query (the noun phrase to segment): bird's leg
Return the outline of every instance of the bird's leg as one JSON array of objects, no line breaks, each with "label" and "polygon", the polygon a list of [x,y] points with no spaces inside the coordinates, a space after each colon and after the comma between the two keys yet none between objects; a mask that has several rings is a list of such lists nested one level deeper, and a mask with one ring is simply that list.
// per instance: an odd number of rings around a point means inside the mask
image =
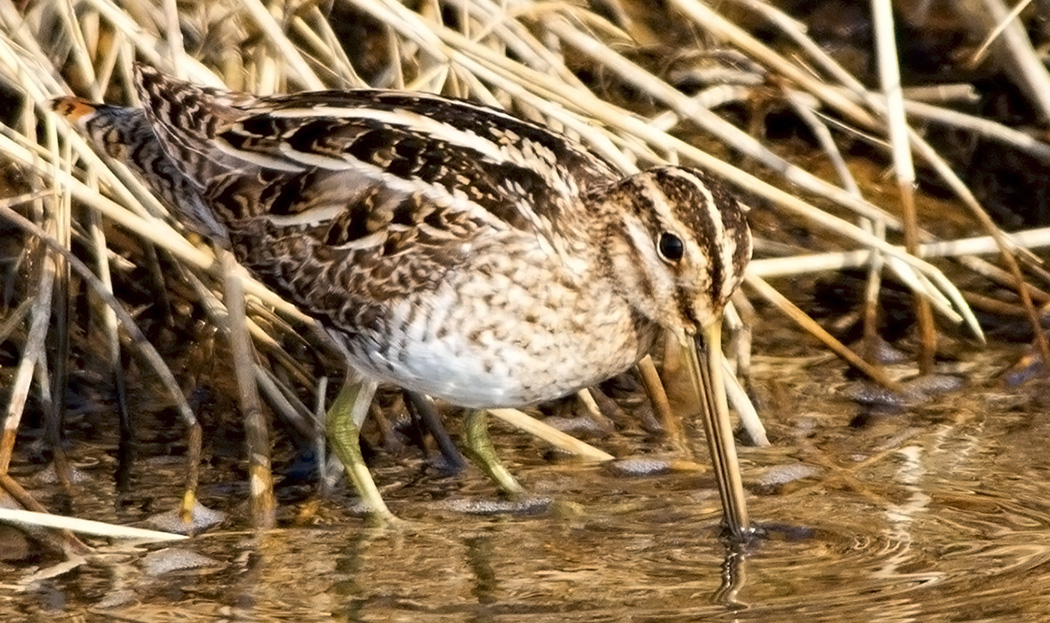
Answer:
[{"label": "bird's leg", "polygon": [[[440,450],[448,470],[452,472],[459,472],[466,466],[466,462],[462,455],[456,447],[445,428],[432,400],[425,395],[409,391],[404,392],[406,405],[413,416],[430,433]],[[424,432],[420,431],[421,440]]]},{"label": "bird's leg", "polygon": [[480,409],[474,409],[468,411],[464,421],[464,435],[467,448],[466,452],[470,459],[478,465],[499,487],[503,491],[512,496],[521,495],[525,491],[516,480],[499,460],[487,431],[487,411]]},{"label": "bird's leg", "polygon": [[376,517],[383,520],[391,520],[395,517],[388,509],[377,488],[364,461],[360,448],[360,426],[368,409],[376,389],[376,383],[368,380],[348,380],[344,384],[328,411],[326,421],[326,433],[333,450],[343,465],[350,480],[368,511]]}]

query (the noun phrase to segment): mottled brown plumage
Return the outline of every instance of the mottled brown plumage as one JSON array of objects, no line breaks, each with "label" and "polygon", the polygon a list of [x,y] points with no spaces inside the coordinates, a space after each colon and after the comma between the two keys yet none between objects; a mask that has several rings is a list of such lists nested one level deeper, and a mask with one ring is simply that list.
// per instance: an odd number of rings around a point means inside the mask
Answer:
[{"label": "mottled brown plumage", "polygon": [[[166,204],[198,230],[229,246],[246,269],[343,336],[358,369],[370,376],[470,407],[515,406],[561,396],[623,371],[648,351],[661,324],[678,335],[693,334],[721,310],[750,257],[750,236],[738,204],[729,192],[697,170],[664,166],[621,179],[608,164],[567,137],[493,109],[432,95],[374,90],[338,91],[262,97],[203,89],[140,66],[137,83],[144,110],[99,106],[72,99],[58,100],[55,109],[76,121],[102,150],[134,167]],[[674,236],[682,245],[681,259],[661,258],[658,246],[661,235]]]},{"label": "mottled brown plumage", "polygon": [[253,275],[318,319],[346,344],[353,367],[366,376],[472,408],[518,406],[562,396],[624,371],[648,352],[661,326],[683,340],[716,324],[751,255],[751,236],[738,202],[723,187],[698,170],[664,165],[623,178],[609,164],[572,139],[494,109],[434,95],[376,90],[333,91],[264,97],[201,88],[140,66],[135,75],[142,110],[93,104],[74,98],[56,99],[55,110],[74,121],[99,149],[134,168],[178,217],[227,247]]}]

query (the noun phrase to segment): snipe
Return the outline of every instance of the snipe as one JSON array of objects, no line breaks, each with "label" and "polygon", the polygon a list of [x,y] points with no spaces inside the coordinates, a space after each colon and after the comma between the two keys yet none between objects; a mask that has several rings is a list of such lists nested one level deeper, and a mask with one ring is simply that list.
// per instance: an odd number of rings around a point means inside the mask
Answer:
[{"label": "snipe", "polygon": [[[648,352],[662,327],[679,340],[706,409],[705,424],[730,530],[741,531],[747,523],[719,363],[722,308],[739,284],[751,254],[751,236],[738,202],[719,184],[698,170],[665,165],[622,178],[609,164],[566,136],[492,108],[429,94],[380,90],[329,91],[265,97],[201,88],[138,65],[135,78],[142,109],[102,105],[68,97],[55,100],[54,109],[78,125],[96,147],[130,166],[182,220],[231,250],[248,271],[322,323],[347,347],[351,366],[366,379],[342,394],[329,415],[329,435],[358,491],[377,514],[390,515],[361,460],[351,403],[367,405],[377,382],[387,382],[468,408],[467,436],[483,467],[508,490],[518,486],[494,457],[484,427],[484,408],[520,406],[560,397],[623,372]],[[699,359],[693,338],[699,334],[707,356]]]}]

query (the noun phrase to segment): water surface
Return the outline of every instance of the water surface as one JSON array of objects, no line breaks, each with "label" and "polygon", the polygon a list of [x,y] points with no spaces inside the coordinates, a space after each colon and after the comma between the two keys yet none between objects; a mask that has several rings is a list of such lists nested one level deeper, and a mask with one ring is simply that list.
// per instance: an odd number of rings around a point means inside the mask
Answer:
[{"label": "water surface", "polygon": [[[1013,353],[980,353],[952,368],[966,378],[966,388],[895,412],[871,414],[847,398],[855,388],[842,378],[841,365],[822,356],[807,360],[756,357],[756,386],[773,447],[741,449],[752,517],[767,534],[744,550],[729,548],[719,538],[719,504],[710,473],[677,473],[631,478],[601,467],[547,461],[541,444],[495,424],[496,446],[533,496],[554,500],[531,514],[477,515],[460,508],[496,498],[490,485],[477,471],[442,478],[416,461],[377,460],[376,478],[392,508],[408,526],[379,529],[352,514],[350,496],[340,493],[318,505],[294,500],[282,507],[282,528],[258,536],[244,529],[244,492],[236,474],[211,478],[202,491],[204,503],[229,509],[233,518],[209,533],[171,546],[132,547],[95,540],[99,551],[73,571],[26,584],[32,566],[4,564],[0,606],[5,621],[587,621],[1050,621],[1050,503],[1047,398],[1050,382],[1039,379],[1018,388],[1004,388],[993,378]],[[77,510],[79,515],[130,524],[176,500],[179,465],[157,464],[135,484],[139,503],[114,506],[107,449],[82,443],[73,452],[85,466]],[[657,438],[621,436],[610,443],[637,455],[670,456]],[[190,568],[165,572],[158,563]],[[100,455],[94,468],[85,458]]]}]

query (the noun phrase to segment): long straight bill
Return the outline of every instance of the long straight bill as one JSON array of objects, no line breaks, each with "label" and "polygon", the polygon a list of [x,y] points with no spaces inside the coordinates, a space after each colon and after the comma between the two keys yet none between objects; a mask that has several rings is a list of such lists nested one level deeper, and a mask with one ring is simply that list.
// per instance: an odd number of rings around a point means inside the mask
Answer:
[{"label": "long straight bill", "polygon": [[[701,344],[689,339],[682,344],[683,356],[689,368],[689,374],[703,410],[704,428],[723,508],[725,525],[733,539],[744,539],[750,534],[751,530],[729,414],[722,366],[721,331],[721,316],[704,328]],[[706,355],[701,358],[697,353],[701,348]]]}]

